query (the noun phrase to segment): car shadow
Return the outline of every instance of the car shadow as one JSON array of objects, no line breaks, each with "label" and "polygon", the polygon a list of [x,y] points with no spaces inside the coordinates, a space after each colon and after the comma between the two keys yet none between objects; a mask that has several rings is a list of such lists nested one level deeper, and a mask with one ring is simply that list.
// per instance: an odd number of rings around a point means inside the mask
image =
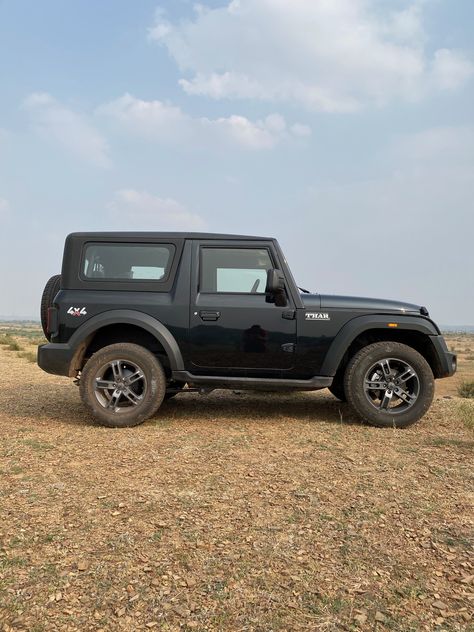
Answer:
[{"label": "car shadow", "polygon": [[344,424],[361,424],[360,420],[348,405],[334,398],[328,391],[315,393],[311,392],[296,392],[292,393],[268,392],[263,393],[240,391],[215,391],[208,395],[189,394],[183,393],[163,403],[152,420],[168,419],[177,420],[190,418],[217,421],[222,418],[227,424],[230,420],[247,421],[255,421],[265,423],[272,423],[284,421],[301,421],[309,423],[317,423],[322,422]]}]

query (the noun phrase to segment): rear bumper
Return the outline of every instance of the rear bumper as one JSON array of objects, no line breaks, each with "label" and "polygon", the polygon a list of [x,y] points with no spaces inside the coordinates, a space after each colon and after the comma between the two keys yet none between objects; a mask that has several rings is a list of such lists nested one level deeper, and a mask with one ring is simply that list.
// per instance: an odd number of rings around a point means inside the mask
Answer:
[{"label": "rear bumper", "polygon": [[430,336],[437,355],[439,367],[438,374],[434,377],[440,378],[452,376],[457,371],[457,356],[449,351],[443,336],[441,334],[436,336]]},{"label": "rear bumper", "polygon": [[38,347],[37,362],[40,368],[49,373],[59,375],[70,376],[70,368],[74,353],[72,349],[67,344],[49,343]]}]

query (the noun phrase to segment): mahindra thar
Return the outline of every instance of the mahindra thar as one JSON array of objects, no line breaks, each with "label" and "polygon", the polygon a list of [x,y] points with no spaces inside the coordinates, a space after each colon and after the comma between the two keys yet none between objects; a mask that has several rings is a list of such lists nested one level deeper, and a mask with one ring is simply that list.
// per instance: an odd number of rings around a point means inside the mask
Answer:
[{"label": "mahindra thar", "polygon": [[456,369],[456,356],[449,352],[437,325],[430,319],[426,307],[388,300],[313,294],[297,287],[276,238],[196,233],[106,232],[70,234],[66,239],[61,274],[49,279],[41,300],[41,319],[48,343],[38,348],[38,365],[47,372],[76,378],[84,404],[97,422],[110,427],[133,427],[154,415],[164,400],[189,391],[209,392],[214,389],[247,389],[267,391],[328,389],[338,400],[347,401],[363,420],[380,427],[406,427],[424,416],[433,399],[435,379],[452,376]]}]

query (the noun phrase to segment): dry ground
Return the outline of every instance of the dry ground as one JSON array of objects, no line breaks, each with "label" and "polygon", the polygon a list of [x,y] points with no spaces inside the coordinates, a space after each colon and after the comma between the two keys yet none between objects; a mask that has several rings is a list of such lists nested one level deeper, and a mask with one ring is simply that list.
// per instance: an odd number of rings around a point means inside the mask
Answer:
[{"label": "dry ground", "polygon": [[[154,419],[133,430],[111,430],[92,425],[81,407],[77,389],[69,379],[46,375],[24,357],[2,345],[0,357],[0,629],[34,632],[54,630],[210,630],[214,631],[385,630],[471,630],[474,603],[473,536],[473,442],[471,402],[455,398],[457,379],[442,381],[432,409],[420,423],[405,431],[379,430],[362,424],[327,392],[267,395],[216,392],[205,398],[190,393],[165,404]],[[474,378],[474,339],[464,336],[448,342],[459,351],[463,376]]]}]

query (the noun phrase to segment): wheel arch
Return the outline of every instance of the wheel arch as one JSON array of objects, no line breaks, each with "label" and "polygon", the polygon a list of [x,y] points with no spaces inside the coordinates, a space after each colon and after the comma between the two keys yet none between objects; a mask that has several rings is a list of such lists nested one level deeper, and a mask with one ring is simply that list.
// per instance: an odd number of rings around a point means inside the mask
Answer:
[{"label": "wheel arch", "polygon": [[[363,347],[375,342],[390,341],[403,343],[415,349],[427,360],[433,372],[435,378],[443,376],[443,372],[438,355],[430,337],[438,335],[438,331],[431,321],[408,317],[401,318],[388,315],[384,317],[358,317],[348,322],[340,331],[334,339],[329,349],[321,369],[321,375],[341,376],[349,360]],[[398,325],[390,328],[389,323]]]},{"label": "wheel arch", "polygon": [[166,326],[158,320],[147,314],[133,310],[111,310],[106,313],[93,316],[74,333],[69,342],[69,346],[75,350],[70,367],[69,375],[75,375],[77,371],[82,369],[85,359],[104,346],[118,342],[129,342],[140,344],[159,356],[164,356],[170,372],[184,369],[183,359],[177,341]]}]

